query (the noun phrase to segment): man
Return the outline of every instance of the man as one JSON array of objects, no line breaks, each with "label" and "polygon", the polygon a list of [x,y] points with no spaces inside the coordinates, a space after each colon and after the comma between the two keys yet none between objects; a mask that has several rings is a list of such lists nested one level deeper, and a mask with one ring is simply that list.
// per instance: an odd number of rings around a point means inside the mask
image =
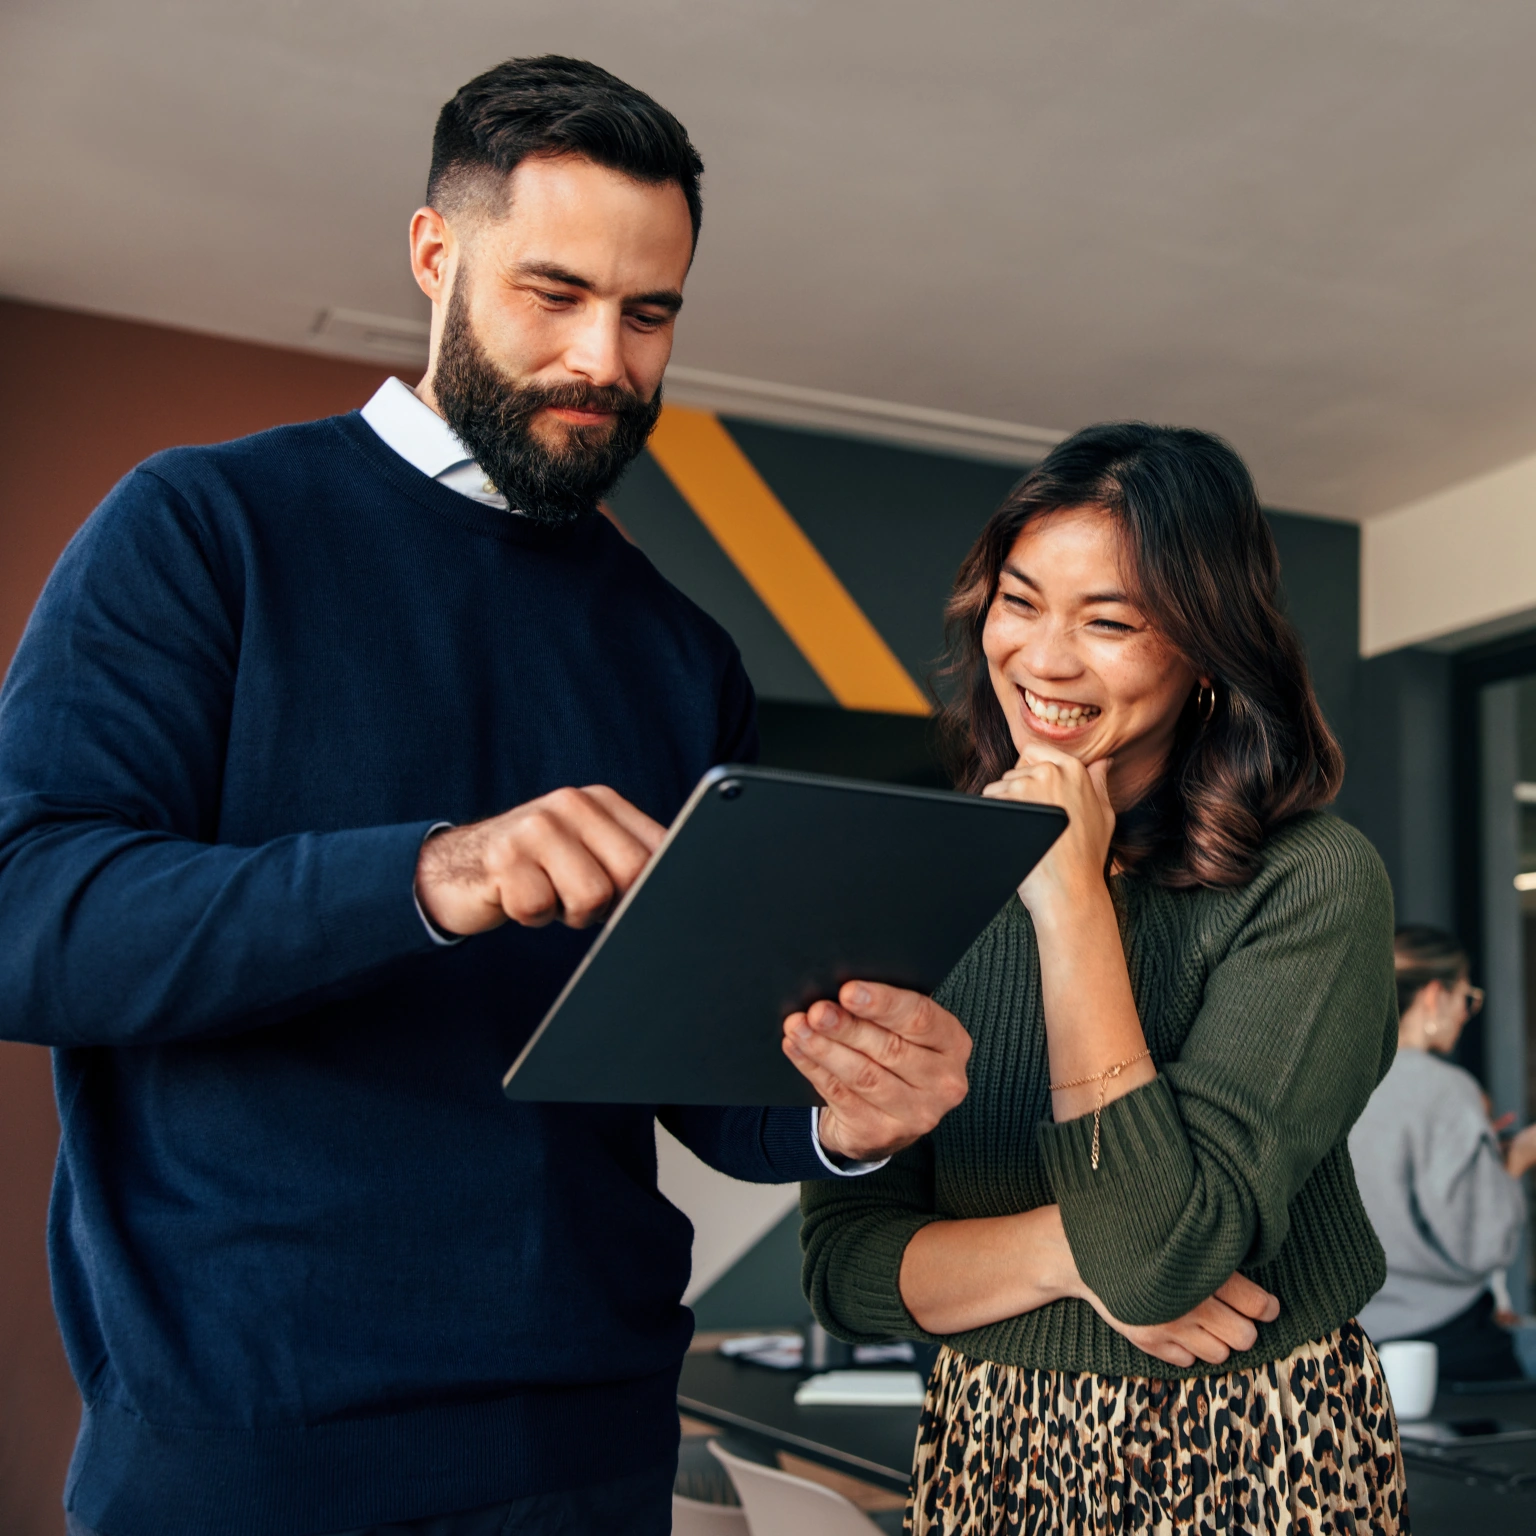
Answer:
[{"label": "man", "polygon": [[699,160],[679,123],[648,98],[593,66],[554,58],[507,63],[465,86],[439,118],[427,199],[411,223],[412,270],[434,305],[429,373],[415,393],[392,381],[360,413],[156,457],[124,479],[72,543],[45,591],[0,698],[0,984],[11,1036],[54,1046],[63,1137],[49,1234],[58,1314],[86,1409],[66,1496],[73,1529],[111,1536],[298,1536],[367,1530],[660,1532],[668,1529],[691,1229],[655,1190],[654,1116],[722,1171],[767,1182],[852,1174],[928,1130],[964,1093],[965,1032],[931,1004],[904,1013],[877,987],[794,1018],[786,1047],[829,1103],[823,1112],[510,1105],[500,1077],[705,768],[755,752],[754,700],[733,645],[594,510],[652,426],[699,222]]}]

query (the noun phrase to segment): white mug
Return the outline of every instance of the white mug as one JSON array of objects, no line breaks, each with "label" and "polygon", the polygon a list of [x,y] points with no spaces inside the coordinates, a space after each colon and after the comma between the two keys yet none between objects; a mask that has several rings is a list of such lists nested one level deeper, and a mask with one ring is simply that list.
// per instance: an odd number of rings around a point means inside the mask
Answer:
[{"label": "white mug", "polygon": [[1434,1343],[1421,1340],[1395,1340],[1376,1346],[1397,1418],[1403,1421],[1423,1420],[1431,1413],[1436,1394],[1438,1370],[1438,1350]]}]

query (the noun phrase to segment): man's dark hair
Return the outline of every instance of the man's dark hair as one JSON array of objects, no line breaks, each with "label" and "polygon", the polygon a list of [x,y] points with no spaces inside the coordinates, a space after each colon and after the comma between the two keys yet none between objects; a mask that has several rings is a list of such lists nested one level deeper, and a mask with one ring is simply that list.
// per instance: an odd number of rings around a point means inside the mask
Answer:
[{"label": "man's dark hair", "polygon": [[441,110],[436,124],[426,198],[430,205],[445,215],[478,201],[499,217],[507,208],[508,178],[522,160],[533,155],[577,155],[648,184],[677,183],[686,197],[696,243],[701,222],[700,179],[704,164],[680,122],[652,98],[590,62],[553,55],[509,60],[467,82]]}]

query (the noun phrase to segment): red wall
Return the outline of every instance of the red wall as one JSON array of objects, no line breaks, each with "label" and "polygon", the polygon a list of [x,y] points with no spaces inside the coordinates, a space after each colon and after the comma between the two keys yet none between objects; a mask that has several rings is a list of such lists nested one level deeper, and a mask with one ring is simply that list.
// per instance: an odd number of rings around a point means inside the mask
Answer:
[{"label": "red wall", "polygon": [[[387,374],[380,368],[139,324],[0,300],[0,668],[8,664],[33,603],[63,545],[116,480],[141,459],[164,447],[232,438],[285,422],[321,417],[361,405]],[[61,1490],[79,1413],[49,1304],[44,1242],[46,1204],[58,1134],[46,1053],[39,1048],[0,1042],[0,1532],[7,1536],[54,1536],[63,1529]]]}]

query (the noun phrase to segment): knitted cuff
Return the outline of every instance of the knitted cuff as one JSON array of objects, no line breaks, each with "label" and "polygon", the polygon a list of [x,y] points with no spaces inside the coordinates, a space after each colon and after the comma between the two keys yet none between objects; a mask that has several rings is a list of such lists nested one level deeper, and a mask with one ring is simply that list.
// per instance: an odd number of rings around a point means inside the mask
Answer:
[{"label": "knitted cuff", "polygon": [[[1167,1250],[1188,1209],[1196,1171],[1186,1131],[1166,1079],[1162,1076],[1103,1106],[1099,1168],[1092,1168],[1093,1113],[1059,1124],[1045,1121],[1039,1129],[1039,1145],[1080,1275],[1118,1318],[1133,1325],[1163,1321],[1182,1315],[1210,1293],[1203,1273],[1195,1269],[1186,1277],[1168,1273]],[[1206,1286],[1197,1293],[1187,1292],[1188,1286]]]},{"label": "knitted cuff", "polygon": [[937,1214],[911,1212],[885,1215],[853,1224],[838,1240],[839,1254],[837,1285],[838,1301],[846,1317],[858,1317],[858,1327],[852,1327],[839,1312],[832,1309],[811,1263],[807,1265],[802,1281],[816,1317],[833,1335],[851,1343],[876,1343],[895,1338],[944,1342],[938,1336],[928,1334],[915,1322],[901,1298],[899,1276],[906,1248],[919,1229],[940,1218]]}]

